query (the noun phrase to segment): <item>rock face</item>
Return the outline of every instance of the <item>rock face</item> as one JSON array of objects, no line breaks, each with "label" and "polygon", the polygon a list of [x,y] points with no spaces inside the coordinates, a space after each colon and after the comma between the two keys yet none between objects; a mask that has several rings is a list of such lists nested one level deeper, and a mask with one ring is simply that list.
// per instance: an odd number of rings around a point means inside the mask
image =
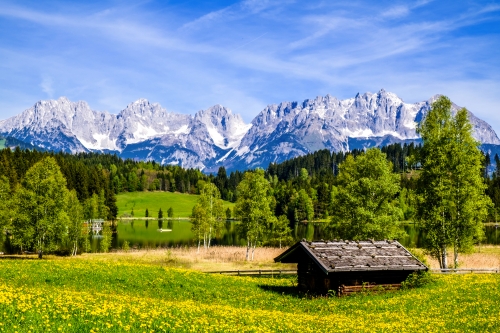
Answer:
[{"label": "rock face", "polygon": [[[414,142],[420,140],[416,131],[417,123],[423,119],[438,95],[426,101],[407,105],[397,96],[382,89],[377,94],[367,93],[345,100],[339,100],[329,95],[300,103],[294,102],[285,102],[278,105],[268,105],[252,122],[252,127],[243,138],[239,147],[229,154],[223,163],[230,169],[237,169],[257,167],[266,167],[272,162],[279,162],[320,149],[326,149],[337,151],[386,145],[398,142]],[[482,143],[498,145],[500,141],[490,125],[469,113],[469,117],[474,129],[474,137]],[[452,108],[453,114],[461,108],[454,104]]]},{"label": "rock face", "polygon": [[[358,94],[352,99],[340,100],[329,95],[302,102],[285,102],[268,106],[249,124],[220,104],[198,112],[194,116],[169,112],[157,104],[153,104],[144,99],[131,103],[117,115],[91,110],[86,102],[72,102],[62,96],[59,100],[41,101],[18,115],[0,122],[0,134],[45,149],[69,152],[94,151],[117,152],[121,157],[157,161],[164,164],[178,164],[184,167],[215,171],[221,164],[230,169],[243,169],[268,166],[272,162],[279,162],[320,149],[338,151],[390,144],[396,142],[410,142],[420,140],[416,131],[417,123],[423,119],[438,95],[426,101],[407,105],[397,96],[382,89],[377,93]],[[474,137],[485,145],[500,145],[500,141],[490,125],[469,113],[469,117],[474,129]],[[461,108],[453,104],[453,113]]]}]

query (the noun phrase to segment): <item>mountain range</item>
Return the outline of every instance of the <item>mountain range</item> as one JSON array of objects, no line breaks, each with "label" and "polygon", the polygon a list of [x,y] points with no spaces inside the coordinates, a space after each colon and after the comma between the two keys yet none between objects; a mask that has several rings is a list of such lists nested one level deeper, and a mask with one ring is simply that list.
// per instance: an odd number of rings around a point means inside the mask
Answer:
[{"label": "mountain range", "polygon": [[[133,102],[117,114],[95,111],[84,101],[73,102],[64,97],[54,100],[40,101],[20,114],[0,122],[0,135],[7,138],[13,138],[16,142],[42,149],[74,153],[94,151],[115,153],[124,158],[156,161],[163,164],[177,164],[187,168],[198,168],[207,172],[216,171],[220,165],[229,170],[261,167],[265,168],[272,162],[279,162],[321,149],[336,151],[345,151],[400,142],[420,142],[416,131],[417,125],[430,109],[433,102],[439,95],[433,96],[429,100],[411,104],[405,103],[397,95],[383,90],[376,93],[357,94],[354,98],[340,100],[330,95],[300,102],[285,102],[269,105],[256,116],[249,125],[238,115],[219,104],[191,115],[172,113],[158,104],[142,99]],[[488,150],[497,150],[500,140],[490,125],[469,112],[469,118],[473,126],[473,135]],[[461,108],[453,103],[452,113]]]}]

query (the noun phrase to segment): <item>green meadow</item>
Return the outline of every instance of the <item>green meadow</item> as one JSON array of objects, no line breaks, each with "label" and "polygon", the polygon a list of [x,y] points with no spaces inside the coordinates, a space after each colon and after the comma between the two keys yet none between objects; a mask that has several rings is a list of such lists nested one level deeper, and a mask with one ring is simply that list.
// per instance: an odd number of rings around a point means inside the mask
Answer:
[{"label": "green meadow", "polygon": [[5,144],[6,140],[4,139],[0,139],[0,149],[2,149],[6,148]]},{"label": "green meadow", "polygon": [[421,288],[378,294],[343,297],[319,297],[296,293],[296,277],[278,278],[262,278],[213,275],[168,266],[171,259],[166,251],[164,259],[156,264],[145,264],[120,260],[113,254],[72,258],[58,258],[46,260],[0,260],[0,332],[243,332],[496,332],[500,331],[500,274],[488,274],[438,275],[433,283]]},{"label": "green meadow", "polygon": [[[161,208],[163,212],[163,216],[167,218],[167,211],[171,206],[174,211],[174,218],[178,217],[185,218],[190,216],[194,205],[195,205],[200,195],[195,195],[179,193],[163,192],[133,192],[129,193],[122,193],[117,195],[118,217],[122,216],[124,214],[131,214],[133,209],[134,217],[145,217],[145,212],[148,208],[149,217],[157,217],[159,209]],[[234,203],[224,201],[224,209],[230,208],[234,208]]]}]

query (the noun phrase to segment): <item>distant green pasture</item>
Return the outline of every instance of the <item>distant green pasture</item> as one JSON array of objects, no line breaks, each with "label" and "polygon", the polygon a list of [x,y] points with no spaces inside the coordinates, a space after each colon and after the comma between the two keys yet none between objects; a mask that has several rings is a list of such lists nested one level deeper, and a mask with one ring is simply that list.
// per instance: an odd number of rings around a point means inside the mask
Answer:
[{"label": "distant green pasture", "polygon": [[5,144],[6,140],[4,139],[0,139],[0,149],[2,149],[6,148]]},{"label": "distant green pasture", "polygon": [[[133,209],[134,217],[145,217],[145,210],[148,209],[150,217],[157,217],[159,209],[161,208],[163,212],[163,216],[167,218],[167,211],[171,206],[174,211],[174,217],[189,217],[191,214],[193,206],[195,205],[200,195],[195,195],[179,193],[163,192],[130,192],[130,193],[117,194],[118,217],[122,216],[124,213],[131,214]],[[228,207],[233,208],[234,204],[226,201],[224,203],[224,210]]]}]

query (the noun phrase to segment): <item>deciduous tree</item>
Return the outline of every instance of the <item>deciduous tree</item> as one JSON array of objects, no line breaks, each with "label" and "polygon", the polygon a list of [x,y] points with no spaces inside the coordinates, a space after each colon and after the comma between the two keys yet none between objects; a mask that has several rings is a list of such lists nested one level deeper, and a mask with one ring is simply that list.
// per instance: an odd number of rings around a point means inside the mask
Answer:
[{"label": "deciduous tree", "polygon": [[5,176],[1,176],[0,179],[0,234],[1,232],[0,239],[1,239],[4,233],[4,228],[8,227],[14,215],[13,213],[11,188],[9,183],[9,179]]},{"label": "deciduous tree", "polygon": [[83,212],[83,208],[79,201],[75,190],[73,190],[68,193],[67,207],[66,211],[68,220],[68,239],[71,245],[71,253],[74,257],[77,254],[79,245],[86,236],[83,229],[84,216]]},{"label": "deciduous tree", "polygon": [[204,248],[209,248],[213,235],[221,230],[224,216],[223,209],[223,205],[218,188],[212,183],[205,183],[200,190],[200,196],[197,203],[193,209],[192,216],[192,229],[198,236],[198,240],[200,244],[200,237],[204,238],[203,239]]},{"label": "deciduous tree", "polygon": [[394,202],[400,189],[399,176],[392,173],[393,166],[391,162],[387,161],[385,154],[376,148],[372,148],[354,158],[350,154],[341,165],[338,178],[338,186],[332,191],[333,199],[332,217],[330,229],[335,237],[356,240],[373,238],[378,239],[396,238],[402,234],[396,223],[402,219],[402,212]]},{"label": "deciduous tree", "polygon": [[468,113],[466,109],[460,109],[454,117],[451,112],[451,102],[446,96],[441,96],[433,104],[432,108],[418,128],[424,143],[421,154],[422,164],[422,172],[420,176],[418,189],[420,196],[420,201],[418,212],[422,228],[426,233],[426,245],[431,254],[439,260],[441,268],[448,268],[447,247],[454,246],[454,265],[458,266],[458,253],[469,250],[474,241],[483,236],[482,222],[487,215],[487,211],[491,202],[484,192],[486,186],[482,177],[483,155],[478,148],[479,144],[472,136],[472,127],[468,119]]},{"label": "deciduous tree", "polygon": [[237,187],[238,197],[235,206],[236,215],[241,219],[240,232],[247,242],[246,260],[249,260],[250,249],[252,249],[251,259],[253,260],[255,247],[262,242],[269,229],[269,224],[275,222],[276,218],[273,213],[274,199],[271,194],[271,188],[269,183],[265,178],[263,169],[258,169],[253,172],[246,172],[243,179]]},{"label": "deciduous tree", "polygon": [[38,253],[40,260],[45,250],[56,249],[59,244],[61,239],[66,231],[66,224],[64,223],[67,219],[65,211],[67,199],[66,181],[61,172],[54,158],[47,157],[32,166],[27,172],[23,180],[23,187],[18,191],[17,196],[18,213],[13,222],[14,243],[31,248],[35,248]]}]

